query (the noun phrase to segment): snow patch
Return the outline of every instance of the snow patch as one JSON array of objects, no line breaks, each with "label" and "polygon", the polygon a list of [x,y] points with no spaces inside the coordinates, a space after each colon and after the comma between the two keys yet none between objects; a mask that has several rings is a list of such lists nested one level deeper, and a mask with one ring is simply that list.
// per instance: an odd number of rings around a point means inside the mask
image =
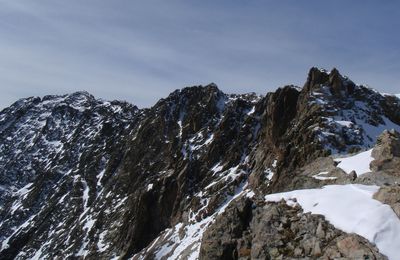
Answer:
[{"label": "snow patch", "polygon": [[214,134],[211,134],[208,139],[204,142],[204,145],[208,145],[209,144],[213,141],[214,137]]},{"label": "snow patch", "polygon": [[349,121],[346,121],[339,120],[335,121],[335,122],[342,126],[349,128],[353,125],[353,122]]},{"label": "snow patch", "polygon": [[220,162],[216,164],[211,170],[213,173],[214,171],[214,174],[219,172],[223,169],[223,165],[220,164]]},{"label": "snow patch", "polygon": [[370,150],[363,152],[357,154],[349,157],[343,158],[336,158],[335,161],[340,163],[336,166],[342,169],[348,174],[350,174],[350,172],[354,170],[356,172],[357,176],[359,176],[365,173],[370,172],[370,166],[369,168],[370,163],[375,159],[371,156],[372,150],[371,148]]},{"label": "snow patch", "polygon": [[30,193],[31,187],[33,184],[34,183],[30,183],[26,185],[20,189],[14,194],[16,195],[26,197],[26,195],[29,191]]},{"label": "snow patch", "polygon": [[263,172],[268,175],[265,177],[270,181],[271,181],[274,175],[274,172],[269,168],[268,168]]},{"label": "snow patch", "polygon": [[183,121],[186,113],[184,111],[180,111],[179,117],[177,123],[179,127],[179,135],[177,137],[181,138],[182,137],[183,129]]},{"label": "snow patch", "polygon": [[325,176],[329,173],[327,172],[321,172],[317,174],[312,176],[314,179],[321,180],[332,180],[337,179],[337,177],[333,177]]},{"label": "snow patch", "polygon": [[253,198],[255,195],[254,191],[249,191],[251,192],[246,193],[246,197],[251,198]]},{"label": "snow patch", "polygon": [[106,169],[103,169],[103,170],[99,172],[96,176],[97,180],[97,184],[96,185],[97,187],[101,186],[101,180],[103,177],[105,173]]},{"label": "snow patch", "polygon": [[252,115],[255,111],[255,106],[253,106],[251,110],[247,113],[248,116]]},{"label": "snow patch", "polygon": [[101,233],[100,232],[99,238],[97,243],[97,247],[99,252],[104,252],[108,247],[109,246],[105,243],[104,238],[105,240],[106,231],[105,231]]},{"label": "snow patch", "polygon": [[275,168],[277,167],[277,161],[278,163],[277,159],[275,159],[272,164],[272,167]]},{"label": "snow patch", "polygon": [[83,192],[82,197],[84,209],[85,212],[88,207],[89,195],[89,187],[86,181],[82,178],[82,184],[84,189]]}]

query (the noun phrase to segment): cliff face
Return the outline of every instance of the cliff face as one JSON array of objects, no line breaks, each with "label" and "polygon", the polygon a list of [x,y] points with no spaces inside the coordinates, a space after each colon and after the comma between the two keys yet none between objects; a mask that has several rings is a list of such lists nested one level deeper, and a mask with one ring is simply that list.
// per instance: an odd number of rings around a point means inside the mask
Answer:
[{"label": "cliff face", "polygon": [[[205,259],[227,257],[268,256],[253,246],[251,236],[256,236],[259,245],[275,237],[266,238],[256,233],[261,223],[268,222],[269,210],[255,209],[257,205],[265,205],[262,196],[299,187],[318,187],[325,183],[303,176],[306,167],[321,157],[364,150],[374,145],[379,134],[385,129],[400,129],[400,100],[394,96],[382,95],[371,89],[356,85],[334,69],[330,72],[312,68],[304,87],[286,86],[264,96],[252,94],[230,95],[221,92],[215,84],[185,88],[174,92],[148,109],[140,109],[124,102],[97,100],[88,93],[80,92],[69,95],[22,99],[0,112],[0,239],[1,243],[0,258],[113,258],[196,258],[200,256]],[[347,238],[346,234],[314,216],[306,215],[304,220],[292,219],[300,228],[305,223],[320,223],[334,234],[319,244],[322,256],[328,248],[324,243]],[[278,212],[269,217],[279,219],[288,213],[298,215],[299,209],[291,209],[282,204],[269,207]],[[375,247],[360,237],[353,238],[370,250],[369,256],[381,256]],[[236,227],[227,227],[230,218],[235,218]],[[305,256],[305,249],[297,249],[297,254]],[[341,182],[352,181],[343,177]],[[211,256],[206,252],[218,252]]]}]

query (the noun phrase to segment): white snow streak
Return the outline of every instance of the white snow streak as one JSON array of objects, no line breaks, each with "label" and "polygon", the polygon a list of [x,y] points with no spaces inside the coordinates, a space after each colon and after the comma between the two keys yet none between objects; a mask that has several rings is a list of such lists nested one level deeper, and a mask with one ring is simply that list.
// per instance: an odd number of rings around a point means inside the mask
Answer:
[{"label": "white snow streak", "polygon": [[337,179],[337,177],[333,177],[325,176],[329,173],[327,172],[321,172],[317,174],[312,176],[314,179],[321,180],[332,180]]}]

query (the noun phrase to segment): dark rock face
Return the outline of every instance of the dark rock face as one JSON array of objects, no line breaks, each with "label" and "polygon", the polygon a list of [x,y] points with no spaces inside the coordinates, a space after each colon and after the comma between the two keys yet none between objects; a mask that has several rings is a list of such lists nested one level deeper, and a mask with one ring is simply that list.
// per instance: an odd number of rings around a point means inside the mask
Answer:
[{"label": "dark rock face", "polygon": [[[243,194],[243,190],[251,189],[259,195],[301,187],[319,187],[322,183],[314,180],[303,182],[305,167],[321,156],[364,149],[375,143],[377,132],[382,128],[400,127],[400,101],[390,96],[383,96],[371,89],[356,85],[336,70],[329,72],[312,68],[303,89],[288,85],[263,97],[255,94],[229,95],[220,91],[215,84],[185,88],[174,92],[148,109],[140,109],[124,102],[98,100],[86,92],[79,92],[69,95],[22,99],[0,112],[0,259],[53,258],[130,258],[139,259],[196,258],[205,231],[201,252],[203,257],[239,258],[244,257],[304,256],[313,257],[316,244],[310,252],[302,242],[286,252],[278,244],[266,249],[264,240],[271,241],[278,236],[270,219],[279,219],[285,214],[300,213],[300,209],[291,209],[279,204],[258,205],[253,199],[239,199],[228,215],[223,213],[228,205]],[[335,239],[348,237],[329,226],[335,236],[328,241],[336,241],[336,247],[330,247],[322,241],[319,245],[322,257],[332,248],[332,255],[351,256],[342,252]],[[380,257],[373,247],[357,237],[349,239],[367,255]],[[272,232],[270,238],[257,233],[261,222]],[[310,215],[304,221],[306,226],[325,221]],[[218,248],[212,240],[215,235],[224,246]],[[280,239],[289,240],[292,236],[285,233]],[[280,214],[268,217],[270,210]],[[301,177],[293,179],[293,172]]]}]

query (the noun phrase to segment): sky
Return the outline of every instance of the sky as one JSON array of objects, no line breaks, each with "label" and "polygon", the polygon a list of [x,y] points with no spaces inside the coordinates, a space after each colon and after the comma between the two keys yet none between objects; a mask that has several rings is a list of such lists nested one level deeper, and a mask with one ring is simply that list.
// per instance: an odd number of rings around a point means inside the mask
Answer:
[{"label": "sky", "polygon": [[63,94],[86,90],[96,97],[108,100],[125,100],[141,107],[150,107],[158,100],[176,89],[194,85],[203,85],[213,82],[225,93],[242,93],[253,92],[264,94],[287,84],[303,85],[309,69],[313,66],[329,69],[335,67],[358,84],[366,84],[382,92],[400,93],[400,1],[390,0],[380,1],[370,0],[306,1],[230,0],[208,1],[148,0],[144,1],[122,0],[43,0],[39,1],[23,0],[0,0],[0,109],[8,106],[19,98],[52,94]]}]

